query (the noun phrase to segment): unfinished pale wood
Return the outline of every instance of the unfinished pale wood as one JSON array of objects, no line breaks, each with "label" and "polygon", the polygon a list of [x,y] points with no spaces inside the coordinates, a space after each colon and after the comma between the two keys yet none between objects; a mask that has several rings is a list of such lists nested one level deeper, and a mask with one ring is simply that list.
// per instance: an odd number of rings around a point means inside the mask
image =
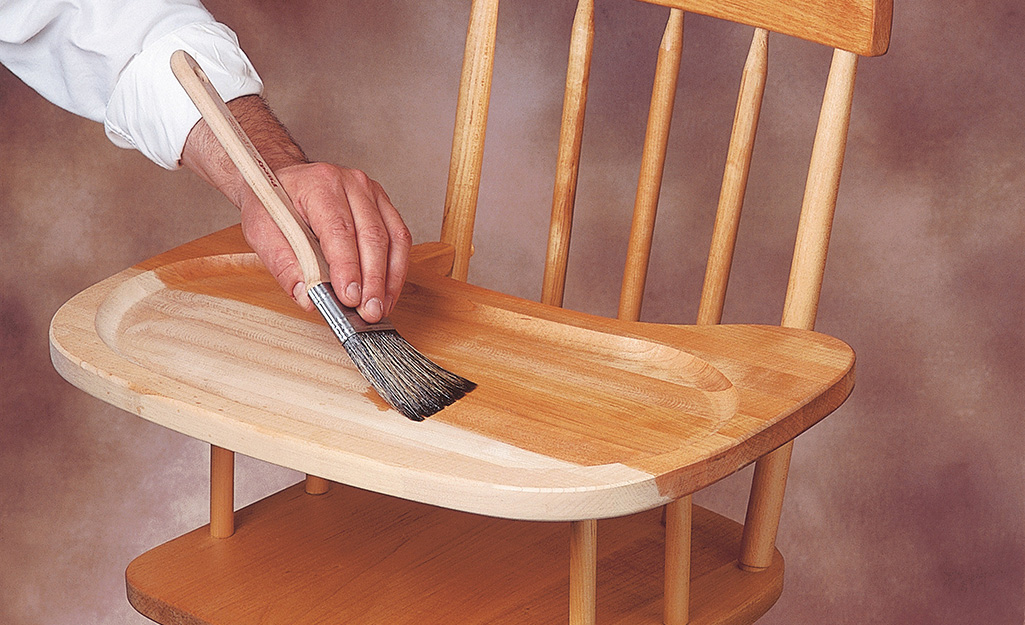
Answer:
[{"label": "unfinished pale wood", "polygon": [[643,297],[656,215],[664,168],[683,45],[683,12],[673,9],[670,15],[659,50],[642,157],[641,166],[620,297],[618,317],[622,320],[635,321],[639,319]]},{"label": "unfinished pale wood", "polygon": [[594,38],[594,0],[580,0],[574,17],[564,98],[549,235],[541,298],[542,303],[557,306],[562,306],[565,284],[585,114],[590,65]]},{"label": "unfinished pale wood", "polygon": [[582,520],[570,522],[569,587],[569,625],[596,625],[597,575],[597,520]]},{"label": "unfinished pale wood", "polygon": [[582,520],[627,514],[667,503],[728,475],[807,429],[842,403],[853,386],[853,352],[843,342],[817,333],[769,326],[669,326],[620,322],[517,299],[438,275],[435,261],[424,271],[416,263],[392,320],[409,341],[444,366],[469,372],[481,386],[466,398],[423,423],[410,422],[381,402],[318,316],[298,309],[251,253],[236,253],[244,244],[236,227],[132,268],[81,293],[60,309],[51,326],[52,359],[60,374],[87,391],[147,419],[215,445],[330,480],[442,506],[511,518],[546,520]]},{"label": "unfinished pale wood", "polygon": [[210,533],[215,538],[226,538],[234,534],[234,453],[227,449],[211,444],[210,451]]},{"label": "unfinished pale wood", "polygon": [[307,475],[304,482],[304,486],[306,494],[317,495],[326,493],[330,487],[330,482],[326,479],[311,475]]},{"label": "unfinished pale wood", "polygon": [[665,540],[665,557],[663,621],[665,625],[683,625],[689,622],[689,606],[691,575],[692,497],[686,496],[665,506],[666,533]]},{"label": "unfinished pale wood", "polygon": [[[300,625],[344,623],[355,625],[549,625],[566,622],[569,603],[568,524],[510,521],[450,511],[337,485],[323,496],[307,496],[300,484],[238,511],[238,530],[228,540],[212,540],[205,528],[183,535],[138,557],[128,568],[126,576],[131,604],[152,620],[179,625],[250,625],[255,622]],[[656,625],[662,623],[663,530],[658,509],[641,514],[598,522],[597,622],[601,625]],[[741,531],[739,524],[696,506],[694,512],[691,625],[752,623],[773,604],[783,587],[783,558],[777,553],[771,569],[758,574],[745,573],[735,566]]]},{"label": "unfinished pale wood", "polygon": [[892,0],[644,0],[651,3],[707,15],[802,38],[831,47],[844,49],[863,56],[877,56],[885,53],[888,48],[892,17]]},{"label": "unfinished pale wood", "polygon": [[716,217],[697,318],[697,324],[718,324],[721,320],[747,183],[768,68],[768,31],[756,28],[743,72]]},{"label": "unfinished pale wood", "polygon": [[454,246],[455,255],[452,277],[466,281],[472,250],[472,240],[483,156],[493,69],[498,10],[498,0],[474,0],[472,4],[460,84],[441,236],[441,241]]}]

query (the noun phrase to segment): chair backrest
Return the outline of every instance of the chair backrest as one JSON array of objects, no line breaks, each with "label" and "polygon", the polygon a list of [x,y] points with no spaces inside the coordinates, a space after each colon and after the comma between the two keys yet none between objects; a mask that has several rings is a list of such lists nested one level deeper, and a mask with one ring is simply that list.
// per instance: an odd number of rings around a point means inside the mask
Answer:
[{"label": "chair backrest", "polygon": [[[643,0],[669,8],[669,16],[659,50],[619,305],[619,319],[639,319],[682,53],[684,12],[694,12],[755,27],[743,72],[698,313],[698,324],[720,323],[768,69],[768,36],[771,31],[808,40],[834,49],[812,151],[781,322],[785,326],[810,330],[814,327],[848,129],[858,57],[884,54],[889,44],[892,0]],[[465,280],[467,276],[482,163],[497,27],[498,0],[472,0],[441,238],[455,248],[454,278]],[[578,0],[572,31],[542,297],[543,303],[562,306],[592,50],[594,45],[594,0]],[[747,571],[763,570],[771,564],[791,455],[792,441],[758,460],[755,469],[738,564]]]},{"label": "chair backrest", "polygon": [[[888,46],[891,0],[643,0],[670,8],[668,22],[660,45],[619,306],[619,318],[636,321],[640,314],[682,51],[684,11],[695,12],[755,27],[753,39],[743,74],[697,321],[703,324],[720,322],[768,67],[768,35],[770,31],[802,38],[835,48],[811,160],[782,322],[789,327],[813,328],[846,139],[858,55],[882,55]],[[441,239],[457,249],[453,277],[467,279],[482,164],[497,28],[498,0],[473,0],[465,52]],[[595,40],[593,0],[578,1],[571,37],[547,254],[541,300],[552,305],[562,305],[586,104],[591,55]]]}]

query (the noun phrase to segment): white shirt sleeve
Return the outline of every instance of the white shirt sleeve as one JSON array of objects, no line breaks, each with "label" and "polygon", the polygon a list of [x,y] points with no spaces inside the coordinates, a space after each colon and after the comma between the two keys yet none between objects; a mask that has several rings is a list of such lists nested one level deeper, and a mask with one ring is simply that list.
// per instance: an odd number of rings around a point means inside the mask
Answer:
[{"label": "white shirt sleeve", "polygon": [[164,168],[177,169],[188,133],[201,116],[170,71],[170,56],[175,50],[184,49],[195,58],[225,100],[262,92],[262,82],[230,29],[216,21],[197,0],[133,0],[124,3],[105,0],[0,0],[0,62],[46,99],[74,113],[104,124],[107,135],[117,146],[136,149]]}]

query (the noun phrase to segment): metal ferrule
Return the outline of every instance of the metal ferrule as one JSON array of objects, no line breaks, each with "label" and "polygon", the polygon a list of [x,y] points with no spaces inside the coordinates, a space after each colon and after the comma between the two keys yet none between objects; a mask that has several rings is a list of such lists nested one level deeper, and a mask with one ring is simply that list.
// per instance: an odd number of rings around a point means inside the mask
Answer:
[{"label": "metal ferrule", "polygon": [[394,326],[386,319],[374,324],[368,323],[362,319],[356,310],[343,305],[338,299],[329,283],[323,282],[316,285],[307,290],[309,297],[339,340],[343,343],[356,334],[365,332],[394,330]]}]

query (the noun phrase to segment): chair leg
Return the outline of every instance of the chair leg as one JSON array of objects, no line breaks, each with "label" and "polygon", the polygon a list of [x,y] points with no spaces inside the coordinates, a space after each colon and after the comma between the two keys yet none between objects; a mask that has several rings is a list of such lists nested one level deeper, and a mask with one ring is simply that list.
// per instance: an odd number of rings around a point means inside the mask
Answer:
[{"label": "chair leg", "polygon": [[596,579],[597,557],[597,520],[571,521],[570,556],[569,625],[596,625]]},{"label": "chair leg", "polygon": [[666,529],[665,547],[664,614],[664,625],[685,625],[689,620],[689,601],[692,517],[691,496],[686,496],[667,505],[665,509]]},{"label": "chair leg", "polygon": [[739,564],[742,569],[754,572],[763,570],[771,566],[784,496],[793,443],[790,442],[759,459],[756,464],[741,545]]},{"label": "chair leg", "polygon": [[234,452],[211,444],[210,469],[210,533],[215,538],[228,538],[234,533]]},{"label": "chair leg", "polygon": [[305,493],[313,495],[319,495],[327,493],[330,487],[330,483],[328,480],[313,475],[307,474],[305,481]]}]

